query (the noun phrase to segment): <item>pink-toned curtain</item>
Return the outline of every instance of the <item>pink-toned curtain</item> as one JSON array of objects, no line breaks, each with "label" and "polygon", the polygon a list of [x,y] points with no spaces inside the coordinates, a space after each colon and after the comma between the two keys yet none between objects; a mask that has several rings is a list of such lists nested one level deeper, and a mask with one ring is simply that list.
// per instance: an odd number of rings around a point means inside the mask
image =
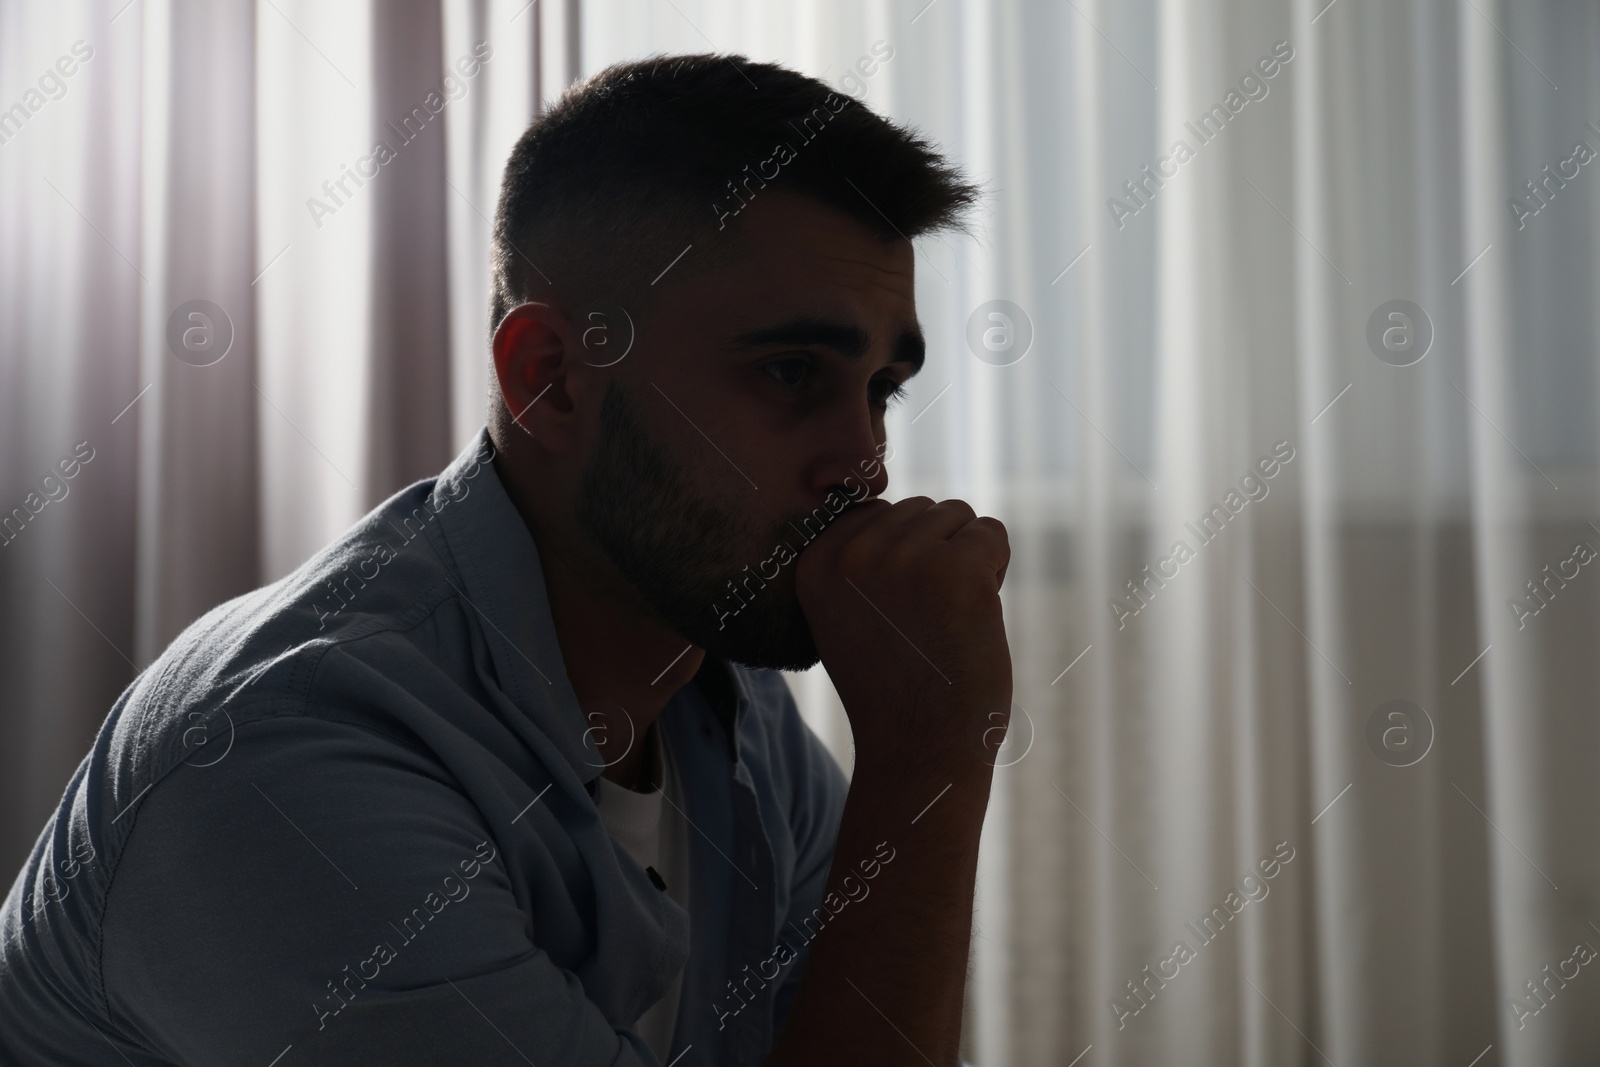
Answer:
[{"label": "pink-toned curtain", "polygon": [[0,868],[16,870],[116,696],[177,632],[212,606],[284,574],[381,498],[443,467],[484,419],[487,244],[501,164],[537,107],[574,76],[576,4],[157,0],[0,2],[0,83],[8,112],[0,124],[0,508],[12,524],[0,526]]}]

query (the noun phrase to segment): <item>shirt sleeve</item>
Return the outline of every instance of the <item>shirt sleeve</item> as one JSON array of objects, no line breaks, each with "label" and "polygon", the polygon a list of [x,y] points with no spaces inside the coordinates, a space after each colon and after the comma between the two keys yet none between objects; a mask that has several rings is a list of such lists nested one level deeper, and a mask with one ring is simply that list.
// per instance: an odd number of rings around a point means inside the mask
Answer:
[{"label": "shirt sleeve", "polygon": [[208,766],[179,766],[154,786],[129,816],[136,819],[115,869],[103,921],[102,976],[109,1010],[155,1052],[176,1064],[279,1063],[282,1067],[366,1063],[403,1067],[439,1064],[653,1067],[657,1060],[635,1033],[609,1024],[576,977],[548,956],[515,896],[501,856],[472,803],[423,751],[364,727],[296,714],[238,724],[227,756]]}]

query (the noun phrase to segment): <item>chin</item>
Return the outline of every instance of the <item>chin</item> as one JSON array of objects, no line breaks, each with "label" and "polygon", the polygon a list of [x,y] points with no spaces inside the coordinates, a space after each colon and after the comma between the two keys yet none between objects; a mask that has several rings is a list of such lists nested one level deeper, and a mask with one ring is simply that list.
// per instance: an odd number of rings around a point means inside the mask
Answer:
[{"label": "chin", "polygon": [[820,661],[809,626],[797,604],[763,612],[759,602],[750,605],[736,616],[724,620],[724,625],[719,629],[715,622],[707,620],[703,627],[679,628],[686,638],[713,655],[747,667],[796,672],[810,669]]},{"label": "chin", "polygon": [[820,656],[813,651],[807,654],[790,651],[781,653],[773,653],[765,651],[752,656],[741,655],[736,652],[716,653],[731,662],[747,667],[792,672],[803,672],[817,665],[820,661]]}]

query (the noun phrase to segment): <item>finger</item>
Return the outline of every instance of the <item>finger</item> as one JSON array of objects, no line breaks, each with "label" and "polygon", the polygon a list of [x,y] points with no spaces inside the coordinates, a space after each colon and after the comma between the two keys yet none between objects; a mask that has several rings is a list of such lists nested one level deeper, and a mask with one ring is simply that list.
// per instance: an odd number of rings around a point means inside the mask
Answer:
[{"label": "finger", "polygon": [[920,513],[934,504],[928,497],[913,497],[892,504],[877,498],[842,513],[827,530],[828,554],[836,556],[849,544],[851,553],[860,557],[874,558],[888,545],[892,545],[902,539],[904,530]]},{"label": "finger", "polygon": [[879,557],[887,564],[907,564],[931,549],[936,552],[942,551],[949,538],[976,518],[973,508],[963,500],[951,499],[932,504],[915,515],[912,521],[901,524],[893,533],[893,539],[881,546],[883,554]]},{"label": "finger", "polygon": [[779,530],[779,536],[805,559],[809,558],[814,563],[827,559],[831,561],[846,544],[864,527],[894,506],[880,498],[863,501],[841,512],[819,533],[812,533],[804,518],[789,521]]},{"label": "finger", "polygon": [[997,587],[1002,584],[1009,565],[1010,552],[1008,535],[1003,524],[991,517],[981,516],[965,525],[949,538],[950,543],[974,554],[996,573]]},{"label": "finger", "polygon": [[908,533],[941,541],[950,539],[954,534],[977,518],[975,511],[968,502],[958,499],[949,499],[934,504],[920,513]]},{"label": "finger", "polygon": [[936,505],[931,498],[924,496],[914,496],[892,503],[889,510],[885,511],[868,526],[861,528],[856,537],[871,540],[878,549],[904,539],[917,525],[924,514]]}]

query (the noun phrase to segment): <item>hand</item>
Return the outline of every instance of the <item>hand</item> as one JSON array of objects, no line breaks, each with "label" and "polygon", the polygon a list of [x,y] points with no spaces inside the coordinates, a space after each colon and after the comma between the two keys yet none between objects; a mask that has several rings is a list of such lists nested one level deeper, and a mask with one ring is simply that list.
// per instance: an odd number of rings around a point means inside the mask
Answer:
[{"label": "hand", "polygon": [[795,588],[822,661],[840,695],[854,732],[857,767],[884,767],[899,775],[918,767],[943,775],[992,771],[992,754],[999,741],[993,727],[1007,721],[1011,704],[1012,671],[999,594],[1011,554],[1005,527],[996,519],[978,516],[964,501],[913,497],[893,504],[874,499],[843,512],[798,558]]}]

